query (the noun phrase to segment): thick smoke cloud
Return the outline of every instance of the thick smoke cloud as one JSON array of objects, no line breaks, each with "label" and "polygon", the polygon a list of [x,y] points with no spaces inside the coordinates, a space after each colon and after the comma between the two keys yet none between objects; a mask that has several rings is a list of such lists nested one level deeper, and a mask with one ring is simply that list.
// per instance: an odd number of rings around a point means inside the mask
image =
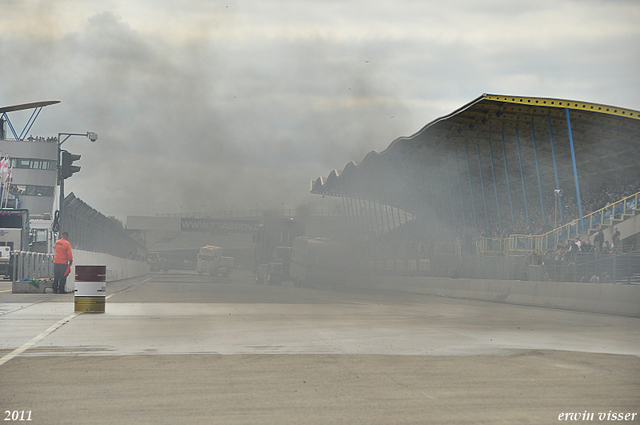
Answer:
[{"label": "thick smoke cloud", "polygon": [[3,105],[54,99],[63,103],[44,109],[32,133],[45,136],[61,132],[97,131],[98,143],[72,137],[64,147],[81,155],[82,172],[67,181],[67,189],[107,215],[146,214],[224,209],[291,208],[304,204],[326,208],[328,201],[309,195],[309,181],[362,158],[372,149],[383,150],[396,137],[410,135],[432,119],[447,113],[484,92],[562,97],[638,108],[639,88],[635,85],[639,62],[637,48],[640,7],[631,2],[543,2],[516,7],[513,2],[490,1],[480,9],[461,1],[439,8],[430,2],[412,4],[297,2],[192,2],[179,8],[160,2],[3,1],[0,35],[1,75],[0,101]]}]

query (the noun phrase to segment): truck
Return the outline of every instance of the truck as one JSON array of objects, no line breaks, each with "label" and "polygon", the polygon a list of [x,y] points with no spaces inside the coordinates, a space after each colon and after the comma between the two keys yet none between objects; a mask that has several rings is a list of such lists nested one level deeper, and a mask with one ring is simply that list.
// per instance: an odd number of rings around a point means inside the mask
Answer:
[{"label": "truck", "polygon": [[51,220],[49,215],[39,216],[34,216],[32,215],[30,219],[29,242],[29,251],[32,252],[50,254],[54,254],[54,245],[56,240],[56,236],[53,230],[53,220]]},{"label": "truck", "polygon": [[290,278],[296,287],[317,286],[325,286],[336,288],[344,285],[346,277],[356,266],[359,262],[353,255],[354,251],[349,249],[347,245],[325,238],[296,237],[292,246],[291,261],[289,273]]},{"label": "truck", "polygon": [[234,267],[234,257],[224,256],[223,257],[224,249],[220,247],[208,245],[201,248],[197,256],[196,272],[200,275],[207,273],[213,276],[214,275],[221,274],[228,277]]},{"label": "truck", "polygon": [[11,260],[11,256],[20,251],[29,251],[29,245],[30,227],[29,212],[27,209],[0,209],[0,275],[10,278],[13,274],[13,265]]},{"label": "truck", "polygon": [[152,272],[162,271],[166,270],[164,257],[163,259],[158,252],[148,252],[146,256],[147,262]]},{"label": "truck", "polygon": [[287,217],[270,217],[262,221],[254,234],[253,239],[255,244],[254,251],[254,272],[257,284],[262,284],[267,283],[271,285],[279,285],[284,281],[290,280],[289,273],[292,246],[296,237],[304,236],[305,230],[305,226],[303,222]]}]

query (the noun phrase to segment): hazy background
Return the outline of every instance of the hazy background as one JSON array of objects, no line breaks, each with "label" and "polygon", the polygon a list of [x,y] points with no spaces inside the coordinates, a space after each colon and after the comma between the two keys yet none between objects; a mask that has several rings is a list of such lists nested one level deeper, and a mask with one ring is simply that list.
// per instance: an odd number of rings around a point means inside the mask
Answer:
[{"label": "hazy background", "polygon": [[[343,168],[349,160],[361,161],[370,150],[384,150],[396,137],[409,136],[434,119],[448,113],[484,93],[564,98],[608,104],[640,110],[640,2],[619,0],[350,1],[202,0],[0,0],[0,106],[44,100],[61,100],[60,104],[44,108],[30,134],[47,137],[60,132],[97,132],[100,138],[95,144],[77,136],[65,142],[65,149],[82,155],[82,171],[66,181],[66,193],[72,192],[105,215],[153,215],[160,213],[231,209],[295,208],[304,203],[316,208],[328,208],[330,200],[309,194],[309,181]],[[9,117],[20,130],[30,115],[12,113]]]}]

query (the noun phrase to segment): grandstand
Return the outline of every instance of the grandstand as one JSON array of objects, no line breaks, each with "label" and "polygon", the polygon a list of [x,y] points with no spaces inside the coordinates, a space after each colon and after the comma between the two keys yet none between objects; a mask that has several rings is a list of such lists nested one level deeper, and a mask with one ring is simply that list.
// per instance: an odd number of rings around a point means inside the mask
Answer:
[{"label": "grandstand", "polygon": [[637,218],[640,187],[640,111],[592,103],[559,99],[484,94],[455,111],[428,124],[412,136],[398,138],[383,152],[371,151],[358,165],[351,161],[342,172],[332,171],[327,178],[320,177],[312,184],[311,193],[342,197],[346,213],[352,220],[354,239],[365,244],[369,259],[410,257],[445,254],[464,255],[525,256],[534,264],[569,249],[576,238],[590,245],[597,229],[602,228],[607,241],[611,243],[617,226],[620,232],[620,242],[606,253],[633,254],[639,251],[640,222]]}]

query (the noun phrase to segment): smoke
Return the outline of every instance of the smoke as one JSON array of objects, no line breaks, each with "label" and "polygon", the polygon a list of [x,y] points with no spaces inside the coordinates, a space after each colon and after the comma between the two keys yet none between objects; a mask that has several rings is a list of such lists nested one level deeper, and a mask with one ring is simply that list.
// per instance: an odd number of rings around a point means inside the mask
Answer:
[{"label": "smoke", "polygon": [[[82,154],[82,171],[67,182],[68,191],[75,191],[92,205],[108,214],[142,214],[210,209],[254,209],[256,204],[294,207],[312,202],[309,192],[309,181],[354,157],[361,157],[374,146],[381,148],[395,137],[402,125],[394,125],[406,111],[380,76],[370,70],[362,54],[356,61],[357,46],[347,51],[323,40],[254,45],[231,39],[222,47],[217,40],[205,37],[187,38],[173,42],[140,32],[120,17],[108,12],[102,12],[90,17],[80,30],[49,42],[53,66],[45,70],[46,78],[33,88],[34,96],[61,99],[62,105],[45,111],[74,126],[52,131],[93,131],[99,134],[99,142],[89,146],[80,141],[67,142],[66,148]],[[394,113],[399,118],[384,124],[382,117],[390,120]],[[40,46],[38,40],[31,40],[34,46]]]},{"label": "smoke", "polygon": [[[534,44],[534,56],[545,55],[544,65],[527,60],[528,74],[523,74],[516,63],[526,39],[521,35],[518,44],[494,39],[493,31],[480,36],[480,27],[461,25],[473,22],[473,15],[460,15],[459,26],[442,27],[441,15],[428,17],[428,24],[415,18],[429,5],[413,4],[411,8],[326,4],[301,7],[289,4],[193,2],[178,8],[159,2],[64,2],[4,1],[0,46],[3,62],[1,96],[5,105],[41,100],[61,100],[61,104],[45,108],[32,132],[45,137],[60,132],[97,132],[100,138],[95,144],[74,137],[66,142],[65,149],[82,155],[82,171],[66,181],[66,188],[106,215],[140,214],[223,209],[252,209],[264,206],[295,208],[301,205],[324,206],[327,201],[309,194],[309,181],[345,166],[350,160],[360,161],[371,149],[384,150],[396,137],[410,135],[432,119],[449,112],[484,92],[534,94],[541,86],[566,87],[566,79],[575,80],[575,72],[563,71],[559,81],[538,77],[564,52],[548,50],[550,45]],[[583,82],[569,98],[581,99],[580,90],[594,90]],[[551,6],[545,3],[534,16],[543,18]],[[612,94],[611,80],[599,84]],[[500,61],[505,49],[512,60]],[[513,44],[517,44],[517,54],[510,55]]]}]

